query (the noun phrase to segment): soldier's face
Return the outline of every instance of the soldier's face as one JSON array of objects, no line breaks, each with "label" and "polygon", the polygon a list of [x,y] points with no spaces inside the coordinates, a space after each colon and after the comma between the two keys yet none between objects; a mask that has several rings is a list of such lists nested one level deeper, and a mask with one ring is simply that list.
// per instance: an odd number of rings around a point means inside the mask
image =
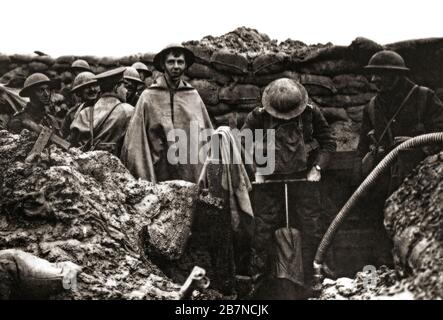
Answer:
[{"label": "soldier's face", "polygon": [[371,78],[371,82],[374,83],[377,88],[379,92],[388,92],[392,90],[394,88],[398,81],[400,77],[396,74],[393,74],[388,73],[384,74],[374,74]]},{"label": "soldier's face", "polygon": [[127,101],[131,100],[136,93],[137,91],[138,86],[136,82],[129,80],[128,79],[125,85],[125,86],[127,90],[127,94],[126,95]]},{"label": "soldier's face", "polygon": [[128,91],[126,88],[125,81],[122,81],[117,84],[115,91],[117,95],[120,99],[121,101],[126,102],[127,92]]},{"label": "soldier's face", "polygon": [[50,86],[46,84],[36,87],[30,95],[30,99],[36,103],[43,105],[45,105],[49,104],[51,95],[51,91]]},{"label": "soldier's face", "polygon": [[82,95],[82,99],[85,101],[92,101],[97,100],[100,89],[98,85],[89,85],[83,90]]},{"label": "soldier's face", "polygon": [[170,78],[174,80],[178,80],[183,74],[185,70],[186,66],[185,58],[184,54],[175,55],[172,53],[168,53],[165,58],[164,66],[165,72]]}]

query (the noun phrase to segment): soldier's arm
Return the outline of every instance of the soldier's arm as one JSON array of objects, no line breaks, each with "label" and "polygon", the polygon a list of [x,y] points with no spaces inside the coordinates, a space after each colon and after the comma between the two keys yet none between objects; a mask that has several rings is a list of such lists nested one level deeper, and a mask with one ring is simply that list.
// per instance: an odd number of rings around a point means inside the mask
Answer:
[{"label": "soldier's arm", "polygon": [[241,130],[248,129],[254,130],[255,129],[263,129],[263,113],[265,112],[262,108],[258,107],[249,113],[241,129]]},{"label": "soldier's arm", "polygon": [[319,142],[320,148],[316,158],[313,165],[319,165],[322,169],[326,168],[330,158],[330,154],[336,151],[337,145],[335,139],[333,138],[331,128],[318,107],[314,106],[313,109],[313,137]]}]

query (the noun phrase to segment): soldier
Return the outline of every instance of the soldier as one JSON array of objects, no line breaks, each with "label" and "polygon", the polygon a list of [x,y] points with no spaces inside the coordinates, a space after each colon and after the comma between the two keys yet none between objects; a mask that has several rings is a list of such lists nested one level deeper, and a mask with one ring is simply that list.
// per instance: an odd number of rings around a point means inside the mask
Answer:
[{"label": "soldier", "polygon": [[[302,235],[303,253],[303,262],[305,277],[305,281],[310,281],[313,273],[312,266],[316,249],[321,239],[324,230],[325,211],[322,205],[318,183],[321,179],[322,173],[326,168],[330,157],[330,153],[336,151],[336,144],[331,134],[330,127],[318,107],[308,103],[308,95],[306,89],[296,81],[285,78],[272,81],[265,89],[262,98],[262,107],[255,108],[248,116],[242,130],[269,129],[274,130],[274,146],[271,151],[264,147],[269,160],[269,153],[275,151],[274,172],[263,176],[257,166],[258,180],[277,180],[281,183],[266,184],[266,190],[257,199],[256,208],[261,208],[255,214],[256,235],[253,242],[254,262],[252,266],[253,270],[260,273],[265,271],[266,263],[273,248],[271,244],[275,230],[285,225],[284,214],[282,180],[294,179],[299,180],[308,180],[295,185],[289,185],[289,219],[289,225],[300,230]],[[262,145],[268,145],[267,139]]]},{"label": "soldier", "polygon": [[74,145],[81,147],[84,150],[103,150],[108,151],[113,154],[119,156],[121,147],[128,123],[133,113],[134,108],[125,102],[127,92],[123,75],[125,68],[121,67],[116,69],[104,72],[95,77],[100,87],[101,96],[94,106],[90,106],[81,110],[71,125],[71,139]]},{"label": "soldier", "polygon": [[[409,71],[402,57],[394,51],[384,50],[373,55],[365,69],[372,75],[371,80],[377,87],[378,93],[369,103],[364,110],[358,149],[359,154],[364,157],[363,166],[366,174],[390,151],[399,143],[410,137],[432,132],[443,131],[443,104],[433,91],[428,88],[416,84],[407,77]],[[425,148],[425,153],[431,153],[435,148]]]},{"label": "soldier", "polygon": [[136,62],[131,66],[137,70],[143,83],[143,85],[138,86],[138,95],[139,97],[146,87],[149,87],[154,81],[152,78],[152,71],[148,69],[148,68],[144,63],[140,62]]},{"label": "soldier", "polygon": [[197,182],[202,168],[203,163],[192,164],[189,160],[189,147],[187,156],[186,163],[169,163],[168,158],[168,151],[175,141],[168,140],[168,134],[180,130],[186,133],[186,141],[181,141],[182,144],[199,146],[196,148],[200,150],[203,144],[195,134],[190,129],[192,124],[197,126],[199,130],[212,127],[206,108],[196,89],[182,79],[184,72],[194,61],[194,56],[192,52],[181,45],[169,45],[154,57],[154,64],[157,69],[163,71],[164,75],[142,93],[135,108],[135,113],[129,125],[122,151],[122,161],[134,176],[152,181],[160,181],[178,179]]},{"label": "soldier", "polygon": [[147,78],[152,76],[152,73],[144,63],[140,62],[135,62],[131,67],[136,69],[140,75],[141,81],[145,81],[146,79]]},{"label": "soldier", "polygon": [[71,69],[72,73],[76,76],[81,73],[86,71],[88,72],[92,72],[92,71],[88,62],[82,59],[76,59],[71,65]]},{"label": "soldier", "polygon": [[145,89],[145,85],[143,81],[141,79],[139,73],[135,68],[131,67],[127,67],[124,73],[124,80],[125,78],[127,84],[126,87],[128,92],[127,93],[127,97],[126,101],[133,106],[135,106],[136,105],[140,95],[139,94],[140,87],[142,91]]},{"label": "soldier", "polygon": [[73,83],[73,87],[71,90],[72,94],[76,95],[77,104],[72,107],[68,112],[62,124],[62,131],[64,137],[68,137],[70,133],[70,127],[72,122],[83,109],[94,105],[98,98],[100,89],[93,73],[86,71],[76,76]]},{"label": "soldier", "polygon": [[10,120],[8,124],[8,130],[15,133],[19,133],[24,127],[22,123],[23,120],[29,120],[47,127],[53,129],[57,135],[61,135],[61,121],[55,115],[55,111],[51,103],[51,97],[52,91],[56,86],[56,82],[50,79],[45,75],[41,73],[34,73],[28,77],[25,81],[23,89],[18,93],[22,97],[28,97],[30,100],[23,109],[15,114]]},{"label": "soldier", "polygon": [[[431,89],[413,83],[407,76],[409,71],[402,57],[394,51],[384,50],[373,55],[365,69],[371,76],[371,82],[376,85],[378,92],[364,108],[358,148],[358,152],[363,159],[362,164],[363,177],[367,175],[386,154],[405,139],[426,133],[438,131],[443,131],[443,104]],[[376,255],[375,265],[392,265],[392,256],[390,251],[392,247],[392,242],[386,233],[383,224],[383,210],[386,199],[399,185],[406,175],[426,154],[436,150],[432,146],[418,150],[404,151],[408,154],[407,166],[399,166],[399,162],[392,166],[390,171],[380,177],[377,183],[377,192],[370,193],[362,203],[363,210],[370,210],[369,214],[375,219],[376,233],[374,237],[378,239],[373,250]],[[398,157],[403,158],[403,151]]]}]

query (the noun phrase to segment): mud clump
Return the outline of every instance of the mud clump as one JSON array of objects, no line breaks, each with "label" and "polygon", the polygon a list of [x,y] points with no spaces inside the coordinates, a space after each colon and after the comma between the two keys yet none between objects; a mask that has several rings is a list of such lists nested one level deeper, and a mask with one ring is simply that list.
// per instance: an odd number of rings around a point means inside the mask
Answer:
[{"label": "mud clump", "polygon": [[[164,295],[155,295],[152,285],[163,282],[163,287],[178,288],[150,259],[147,243],[156,248],[158,255],[165,259],[175,258],[181,255],[190,232],[191,220],[197,199],[197,189],[194,184],[183,181],[170,181],[154,185],[149,182],[134,179],[117,158],[106,152],[98,151],[83,153],[76,149],[65,152],[55,146],[46,149],[38,162],[30,164],[23,162],[37,138],[34,134],[24,130],[21,135],[13,135],[6,131],[0,131],[0,249],[19,249],[53,263],[69,261],[82,267],[82,271],[78,276],[76,290],[66,291],[54,298],[75,299],[112,299],[135,298],[131,293],[143,288],[152,294],[141,295],[145,299],[165,299]],[[216,297],[216,293],[202,294],[207,300]],[[139,237],[143,233],[149,233],[149,239]],[[156,281],[147,282],[155,275]]]},{"label": "mud clump", "polygon": [[390,197],[386,202],[384,212],[384,224],[389,235],[393,240],[394,245],[393,254],[395,269],[390,269],[384,266],[376,270],[366,270],[358,273],[354,279],[342,278],[335,280],[325,279],[320,299],[443,299],[443,206],[443,152],[427,157],[406,179],[401,186]]}]

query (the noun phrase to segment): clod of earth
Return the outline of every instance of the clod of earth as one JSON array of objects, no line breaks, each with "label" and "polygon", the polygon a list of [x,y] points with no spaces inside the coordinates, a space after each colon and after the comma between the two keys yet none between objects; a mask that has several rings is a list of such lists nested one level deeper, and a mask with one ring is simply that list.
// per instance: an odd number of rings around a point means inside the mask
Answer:
[{"label": "clod of earth", "polygon": [[[45,149],[38,162],[29,164],[23,162],[36,140],[36,135],[25,130],[21,135],[14,135],[2,130],[0,136],[0,249],[19,249],[53,263],[68,261],[82,267],[82,272],[78,274],[77,289],[63,292],[56,297],[68,299],[116,299],[127,298],[164,299],[175,295],[165,295],[163,291],[174,292],[180,285],[172,283],[153,262],[152,258],[168,260],[178,259],[183,253],[190,231],[198,194],[197,185],[183,181],[170,181],[154,185],[146,181],[134,179],[116,157],[102,151],[82,153],[75,148],[65,152],[55,146]],[[210,299],[221,295],[209,292],[199,294],[200,298]],[[137,290],[145,293],[134,294]]]}]

